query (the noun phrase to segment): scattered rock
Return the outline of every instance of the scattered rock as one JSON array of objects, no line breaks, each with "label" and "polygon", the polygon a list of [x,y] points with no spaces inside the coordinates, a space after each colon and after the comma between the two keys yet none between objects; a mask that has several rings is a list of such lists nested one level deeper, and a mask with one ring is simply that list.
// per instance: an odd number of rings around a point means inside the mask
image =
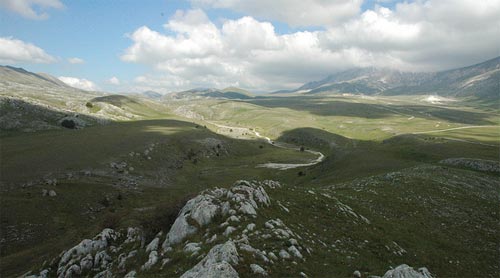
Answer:
[{"label": "scattered rock", "polygon": [[214,246],[204,258],[196,265],[191,269],[184,273],[181,278],[222,277],[239,277],[239,276],[235,269],[231,266],[238,264],[239,259],[238,254],[236,247],[232,241],[228,241],[228,242]]},{"label": "scattered rock", "polygon": [[[294,256],[298,258],[303,259],[303,256],[302,255],[296,247],[292,245],[288,249],[289,253],[290,253]],[[280,255],[281,257],[281,253],[280,251]]]},{"label": "scattered rock", "polygon": [[135,272],[137,271],[133,270],[129,272],[123,277],[126,278],[135,278],[137,273]]},{"label": "scattered rock", "polygon": [[187,243],[184,248],[183,251],[187,253],[198,253],[198,252],[201,248],[201,243]]},{"label": "scattered rock", "polygon": [[289,259],[291,258],[290,254],[286,251],[282,249],[279,253],[279,256],[283,259]]},{"label": "scattered rock", "polygon": [[253,223],[251,223],[247,225],[246,228],[247,231],[251,232],[255,229],[256,225]]},{"label": "scattered rock", "polygon": [[234,227],[230,226],[228,226],[224,232],[223,235],[227,237],[228,236],[236,230],[238,230]]},{"label": "scattered rock", "polygon": [[250,266],[252,273],[264,276],[267,276],[268,275],[266,271],[260,266],[256,264],[251,264]]},{"label": "scattered rock", "polygon": [[149,252],[154,251],[158,249],[159,241],[160,239],[157,237],[151,241],[147,246],[146,248],[146,252]]},{"label": "scattered rock", "polygon": [[149,255],[148,260],[141,268],[141,270],[148,270],[154,265],[158,262],[158,252],[156,251],[151,251]]},{"label": "scattered rock", "polygon": [[415,270],[411,267],[405,264],[404,264],[397,266],[397,267],[386,272],[382,278],[433,278],[433,277],[427,268],[423,267],[418,269],[418,271]]}]

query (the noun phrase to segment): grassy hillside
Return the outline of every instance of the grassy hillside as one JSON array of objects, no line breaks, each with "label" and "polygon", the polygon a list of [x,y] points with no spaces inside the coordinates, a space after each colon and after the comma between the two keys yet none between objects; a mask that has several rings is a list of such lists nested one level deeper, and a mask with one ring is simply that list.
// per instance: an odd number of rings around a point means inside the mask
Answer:
[{"label": "grassy hillside", "polygon": [[[139,277],[178,276],[199,262],[214,244],[224,242],[239,235],[247,224],[254,223],[259,233],[248,234],[251,246],[276,253],[292,244],[271,231],[266,221],[281,219],[295,234],[305,259],[277,259],[273,265],[240,250],[243,261],[235,267],[242,277],[252,277],[250,263],[258,263],[273,277],[298,276],[301,271],[312,277],[348,277],[357,269],[365,276],[383,274],[389,267],[405,263],[417,266],[426,266],[438,277],[494,277],[498,272],[497,241],[499,173],[496,167],[500,151],[498,108],[465,99],[431,98],[427,96],[373,97],[348,95],[344,96],[262,96],[245,99],[199,98],[165,98],[158,101],[137,96],[102,95],[49,88],[43,94],[9,87],[1,92],[4,99],[0,115],[3,124],[12,124],[13,128],[2,127],[0,138],[1,241],[0,260],[0,276],[10,277],[56,265],[59,253],[98,233],[104,228],[123,229],[139,226],[148,242],[160,231],[168,232],[183,204],[204,190],[217,187],[229,188],[237,180],[275,180],[285,185],[280,188],[266,188],[272,201],[270,206],[259,210],[257,218],[242,218],[233,236],[223,235],[222,218],[216,218],[203,233],[218,233],[216,242],[208,243],[201,232],[192,235],[187,242],[203,242],[199,256],[187,256],[182,245],[176,246],[171,257],[172,263],[162,270],[159,263],[150,270],[139,273]],[[316,159],[317,155],[307,150],[318,151],[325,155],[325,160],[311,166],[282,170],[260,167],[267,163],[306,164]],[[73,114],[92,124],[78,129],[62,129],[59,120]],[[135,247],[139,252],[128,270],[138,270],[149,257],[144,248]],[[247,94],[231,88],[224,93]],[[458,163],[442,162],[450,158],[458,159]],[[132,251],[132,245],[125,245],[125,251]],[[112,253],[112,259],[118,259],[118,254]]]}]

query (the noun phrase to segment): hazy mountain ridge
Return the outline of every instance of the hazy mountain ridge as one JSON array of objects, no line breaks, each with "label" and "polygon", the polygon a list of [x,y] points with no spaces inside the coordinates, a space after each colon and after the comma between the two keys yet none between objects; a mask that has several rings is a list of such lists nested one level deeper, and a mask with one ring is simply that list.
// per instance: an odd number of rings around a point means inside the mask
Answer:
[{"label": "hazy mountain ridge", "polygon": [[170,99],[200,98],[211,98],[234,99],[249,99],[254,97],[252,93],[243,89],[234,87],[229,87],[224,89],[208,88],[197,88],[179,92],[176,92],[165,95],[165,98]]},{"label": "hazy mountain ridge", "polygon": [[293,91],[309,94],[322,93],[320,92],[341,93],[380,94],[390,95],[405,94],[437,94],[445,96],[474,96],[484,98],[488,98],[498,96],[500,75],[500,57],[499,57],[477,64],[466,67],[437,72],[406,72],[383,68],[365,68],[353,69],[333,74],[322,80],[309,82]]}]

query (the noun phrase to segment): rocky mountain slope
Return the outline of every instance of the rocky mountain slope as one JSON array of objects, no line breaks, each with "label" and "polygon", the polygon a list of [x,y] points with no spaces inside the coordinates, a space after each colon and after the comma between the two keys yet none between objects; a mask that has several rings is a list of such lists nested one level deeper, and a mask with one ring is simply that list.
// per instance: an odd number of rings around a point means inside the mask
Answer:
[{"label": "rocky mountain slope", "polygon": [[[79,128],[99,124],[105,124],[110,121],[140,119],[163,116],[167,113],[166,108],[160,103],[145,97],[135,96],[110,96],[104,93],[83,91],[69,86],[53,76],[42,73],[33,73],[20,68],[5,66],[0,66],[0,130],[21,131],[32,131],[62,128]],[[63,121],[70,124],[63,125]]]},{"label": "rocky mountain slope", "polygon": [[376,94],[436,94],[444,96],[472,96],[482,98],[498,97],[500,90],[499,84],[500,76],[500,57],[495,58],[475,65],[462,68],[436,72],[404,72],[396,70],[379,68],[368,68],[354,69],[334,74],[322,80],[307,83],[294,91],[308,94],[325,93],[344,93],[365,94],[369,95]]}]

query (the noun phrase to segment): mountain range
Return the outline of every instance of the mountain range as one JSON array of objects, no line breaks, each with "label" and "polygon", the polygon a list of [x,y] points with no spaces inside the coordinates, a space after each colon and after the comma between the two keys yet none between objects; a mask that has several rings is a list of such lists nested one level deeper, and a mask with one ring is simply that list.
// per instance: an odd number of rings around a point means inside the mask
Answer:
[{"label": "mountain range", "polygon": [[420,94],[435,94],[445,96],[449,96],[464,97],[473,96],[481,98],[489,98],[498,97],[500,90],[499,86],[500,74],[500,57],[497,57],[481,63],[466,67],[437,72],[406,72],[385,68],[372,68],[374,67],[352,69],[330,75],[324,79],[317,81],[309,82],[294,90],[288,91],[279,91],[273,93],[298,93],[307,94],[330,93],[348,93],[374,95],[374,94],[391,95]]},{"label": "mountain range", "polygon": [[[342,93],[373,95],[408,95],[431,94],[455,97],[474,97],[484,99],[498,98],[500,91],[500,56],[481,63],[466,67],[436,72],[407,72],[386,68],[377,68],[373,67],[352,69],[332,74],[322,80],[309,82],[294,90],[283,90],[272,92],[272,94],[294,93],[311,95],[318,94],[344,94]],[[86,92],[69,86],[55,77],[45,73],[33,73],[21,68],[9,66],[0,66],[0,87],[23,87],[42,88],[56,90],[69,90],[79,92]],[[168,99],[201,98],[246,99],[252,98],[256,95],[243,89],[234,87],[229,87],[224,89],[208,88],[199,88],[167,94],[163,97]],[[159,99],[163,96],[155,91],[147,91],[140,94],[151,99]]]}]

